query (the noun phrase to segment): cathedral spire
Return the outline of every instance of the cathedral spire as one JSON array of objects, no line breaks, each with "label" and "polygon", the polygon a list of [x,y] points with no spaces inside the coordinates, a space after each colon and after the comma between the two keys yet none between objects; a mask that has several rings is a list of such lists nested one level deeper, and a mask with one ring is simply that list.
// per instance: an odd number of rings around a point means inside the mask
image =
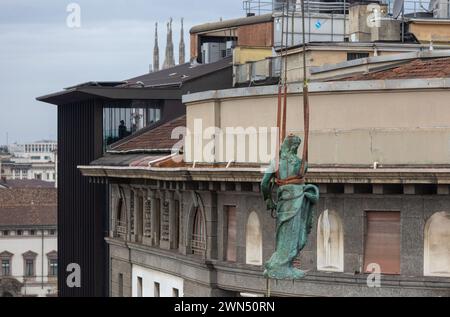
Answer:
[{"label": "cathedral spire", "polygon": [[167,23],[167,40],[165,58],[163,69],[165,69],[170,68],[175,66],[174,51],[173,39],[172,24],[173,21],[171,17],[169,23]]},{"label": "cathedral spire", "polygon": [[184,18],[182,18],[181,21],[181,32],[179,50],[179,63],[180,65],[185,63],[185,51],[184,32]]},{"label": "cathedral spire", "polygon": [[153,71],[155,72],[159,71],[159,57],[160,59],[159,52],[158,33],[158,24],[156,21],[155,26],[155,40],[153,56]]}]

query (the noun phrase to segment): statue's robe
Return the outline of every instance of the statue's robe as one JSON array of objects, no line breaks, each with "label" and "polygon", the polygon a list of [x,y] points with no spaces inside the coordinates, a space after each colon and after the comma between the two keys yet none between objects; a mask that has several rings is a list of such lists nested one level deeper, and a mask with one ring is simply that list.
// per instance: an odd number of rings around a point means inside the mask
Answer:
[{"label": "statue's robe", "polygon": [[[319,201],[319,190],[315,185],[295,184],[288,184],[279,187],[277,193],[277,222],[276,245],[276,251],[271,258],[265,265],[266,272],[265,273],[266,277],[277,279],[298,279],[303,277],[304,273],[294,268],[292,264],[293,262],[306,245],[313,225],[313,206]],[[280,160],[280,166],[279,179],[284,180],[299,175],[299,171],[301,164],[301,159],[290,157],[289,160]],[[271,167],[264,178],[262,186],[265,197],[270,194],[268,191],[271,187],[269,184],[276,176],[274,169],[275,164],[273,162]]]}]

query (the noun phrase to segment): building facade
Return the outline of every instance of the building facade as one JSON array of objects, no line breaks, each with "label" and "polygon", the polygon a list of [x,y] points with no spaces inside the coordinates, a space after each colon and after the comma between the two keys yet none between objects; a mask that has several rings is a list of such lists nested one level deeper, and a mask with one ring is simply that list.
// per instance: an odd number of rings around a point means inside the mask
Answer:
[{"label": "building facade", "polygon": [[[233,147],[220,143],[215,128],[242,127],[232,137],[252,127],[269,128],[275,126],[278,88],[272,82],[242,81],[244,88],[232,90],[236,76],[229,54],[235,46],[256,46],[248,57],[234,58],[243,64],[274,55],[283,55],[282,31],[283,16],[276,11],[269,14],[203,25],[191,29],[191,63],[120,82],[86,83],[38,99],[58,106],[59,175],[62,186],[59,191],[60,277],[66,276],[65,268],[68,263],[79,263],[83,269],[82,289],[69,289],[61,282],[59,286],[63,296],[235,296],[241,294],[264,294],[266,285],[261,266],[274,249],[274,219],[264,210],[259,193],[261,169],[275,154],[269,151],[254,160],[240,159]],[[305,281],[277,283],[272,290],[274,295],[303,296],[352,295],[448,295],[447,252],[439,243],[424,241],[447,241],[447,224],[437,229],[432,214],[447,219],[448,179],[448,123],[442,120],[447,116],[448,76],[434,73],[430,78],[390,81],[316,83],[312,88],[312,167],[310,182],[320,185],[323,196],[316,213],[319,224],[300,263],[311,272]],[[363,24],[368,14],[366,5],[353,10],[355,21],[343,10],[343,17],[335,21],[345,25],[337,38],[310,47],[309,66],[326,68],[326,64],[406,51],[435,50],[435,43],[414,39],[414,34],[380,34],[388,27],[368,31]],[[294,47],[290,59],[288,131],[302,136],[301,117],[301,69],[297,63],[303,47]],[[155,130],[186,114],[187,137],[178,157],[169,150],[173,144],[155,145],[142,139],[160,138],[161,130]],[[161,122],[142,126],[139,131],[130,129],[145,112],[135,112],[135,103],[162,103]],[[383,274],[384,287],[373,289],[367,287],[367,272],[370,264],[377,264]],[[123,123],[114,120],[117,108],[126,108]],[[119,126],[131,136],[114,139]],[[291,28],[292,44],[297,44],[301,34]],[[203,121],[199,135],[195,131],[197,118]],[[105,138],[105,130],[109,125],[112,139]],[[380,241],[382,249],[390,247],[389,252],[383,253],[375,242]],[[320,16],[308,20],[320,26]],[[442,19],[439,24],[445,29],[449,21]],[[245,147],[244,156],[256,153]],[[385,236],[377,231],[387,225]],[[346,31],[347,21],[356,28]],[[203,139],[203,129],[211,128]],[[440,264],[430,270],[430,262]],[[414,231],[414,240],[406,235]],[[258,131],[249,137],[260,136]],[[79,174],[79,166],[86,177]],[[399,21],[389,21],[397,26]]]},{"label": "building facade", "polygon": [[2,170],[0,177],[4,179],[17,180],[42,180],[48,182],[56,183],[57,176],[56,171],[56,157],[57,145],[55,142],[45,141],[27,144],[13,144],[8,147],[9,157],[2,160]]},{"label": "building facade", "polygon": [[[110,285],[105,266],[108,261],[108,251],[104,238],[108,231],[108,189],[105,183],[93,183],[79,173],[78,166],[87,164],[101,157],[108,151],[121,144],[128,144],[131,138],[144,133],[147,129],[157,127],[186,114],[181,98],[183,94],[201,91],[206,87],[213,89],[231,88],[232,82],[232,71],[231,58],[206,65],[185,63],[172,68],[118,82],[93,82],[79,85],[57,93],[38,98],[38,100],[58,106],[58,220],[59,277],[68,276],[66,269],[69,264],[78,263],[82,269],[81,288],[68,288],[64,282],[66,278],[61,278],[58,286],[61,296],[106,296]],[[78,193],[75,200],[73,194]]]},{"label": "building facade", "polygon": [[[297,262],[309,275],[301,281],[279,281],[270,287],[274,296],[450,296],[450,195],[450,170],[447,165],[449,132],[447,104],[449,89],[446,77],[441,73],[433,79],[434,67],[445,73],[449,69],[449,58],[420,59],[360,78],[334,82],[311,83],[311,144],[310,169],[307,182],[320,186],[321,198],[315,209],[315,225],[308,245]],[[266,287],[262,266],[274,252],[276,224],[270,212],[266,211],[259,186],[264,168],[274,156],[274,147],[263,147],[265,152],[252,146],[270,143],[271,136],[260,129],[276,126],[277,86],[266,86],[199,93],[184,96],[187,110],[183,155],[173,157],[145,157],[148,153],[135,151],[134,163],[124,162],[119,155],[120,165],[94,162],[80,170],[95,182],[108,181],[110,188],[110,232],[109,236],[111,296],[168,296],[176,294],[187,296],[238,296],[242,294],[265,295]],[[289,85],[287,132],[302,136],[304,128],[297,118],[304,118],[298,106],[302,98],[300,85]],[[372,272],[380,273],[381,284],[373,286],[370,281]],[[148,133],[145,138],[161,137],[162,133],[155,130]],[[145,148],[149,151],[156,146],[148,142]],[[200,130],[196,125],[200,119],[202,125]]]},{"label": "building facade", "polygon": [[10,296],[41,297],[52,297],[57,296],[57,236],[56,213],[56,189],[41,180],[40,186],[36,182],[22,181],[9,181],[1,184],[0,189],[0,259],[1,263],[0,278],[0,297]]}]

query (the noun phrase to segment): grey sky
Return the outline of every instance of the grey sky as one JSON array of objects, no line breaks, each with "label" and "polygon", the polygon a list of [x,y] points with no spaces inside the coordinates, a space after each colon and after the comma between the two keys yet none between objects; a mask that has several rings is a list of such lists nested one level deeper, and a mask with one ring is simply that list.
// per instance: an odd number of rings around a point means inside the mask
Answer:
[{"label": "grey sky", "polygon": [[[0,0],[0,144],[6,143],[6,134],[9,133],[9,142],[30,142],[43,139],[56,139],[56,107],[35,101],[35,97],[47,94],[75,84],[92,80],[121,80],[146,73],[152,60],[154,24],[157,20],[160,24],[160,41],[161,63],[164,55],[166,32],[165,24],[170,17],[174,17],[174,41],[177,47],[179,40],[180,17],[185,17],[187,56],[189,47],[188,32],[191,26],[202,23],[243,16],[242,0],[190,0],[80,0],[76,1],[56,0]],[[67,13],[66,8],[72,1],[81,5],[81,29],[69,29],[66,24]]]}]

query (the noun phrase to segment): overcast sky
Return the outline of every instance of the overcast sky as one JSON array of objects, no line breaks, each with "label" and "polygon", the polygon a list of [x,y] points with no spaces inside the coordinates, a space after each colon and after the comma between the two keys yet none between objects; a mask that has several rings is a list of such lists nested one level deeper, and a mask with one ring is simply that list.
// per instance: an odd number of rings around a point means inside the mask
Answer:
[{"label": "overcast sky", "polygon": [[[202,23],[243,16],[242,0],[93,0],[68,1],[64,0],[0,0],[0,144],[5,144],[7,132],[9,136],[9,143],[17,142],[22,143],[45,139],[56,139],[56,107],[37,102],[35,98],[85,81],[107,81],[122,80],[146,73],[152,61],[154,37],[154,22],[160,22],[160,63],[163,63],[166,35],[166,23],[170,17],[174,17],[174,40],[177,54],[179,39],[180,18],[185,17],[187,52],[187,57],[189,53],[188,32],[191,26]],[[78,3],[81,9],[81,28],[68,28],[66,21],[69,14],[66,10],[69,3]]]}]

